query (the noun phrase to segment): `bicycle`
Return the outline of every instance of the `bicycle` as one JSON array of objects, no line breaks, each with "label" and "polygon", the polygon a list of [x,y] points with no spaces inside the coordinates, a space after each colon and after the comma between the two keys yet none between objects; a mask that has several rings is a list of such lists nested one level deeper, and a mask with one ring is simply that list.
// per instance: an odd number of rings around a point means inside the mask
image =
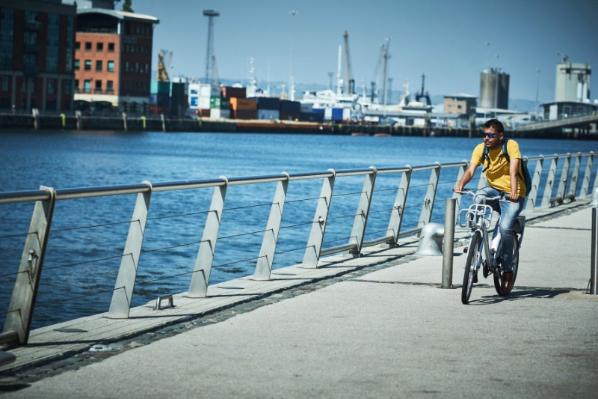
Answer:
[{"label": "bicycle", "polygon": [[460,210],[459,221],[460,226],[471,228],[472,234],[467,251],[461,296],[462,304],[468,304],[477,271],[482,268],[484,277],[487,278],[489,274],[493,274],[494,286],[499,296],[506,296],[511,292],[517,276],[519,260],[519,252],[525,226],[525,216],[518,216],[513,227],[513,255],[512,259],[513,267],[512,281],[507,287],[504,283],[504,273],[501,256],[502,250],[502,242],[499,231],[500,217],[496,224],[492,239],[489,239],[489,230],[491,223],[493,208],[488,202],[498,202],[505,201],[502,196],[487,198],[470,190],[462,190],[461,194],[467,194],[473,196],[473,203],[466,209]]}]

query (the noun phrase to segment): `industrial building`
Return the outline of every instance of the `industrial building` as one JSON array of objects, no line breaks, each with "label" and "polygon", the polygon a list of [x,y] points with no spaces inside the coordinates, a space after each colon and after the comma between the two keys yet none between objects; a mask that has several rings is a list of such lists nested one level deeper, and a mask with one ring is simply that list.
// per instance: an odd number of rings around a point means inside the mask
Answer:
[{"label": "industrial building", "polygon": [[463,115],[469,115],[475,113],[475,109],[477,105],[477,99],[474,95],[462,94],[446,95],[444,97],[444,112],[448,114]]},{"label": "industrial building", "polygon": [[572,63],[568,57],[564,57],[561,63],[556,65],[556,79],[555,102],[567,101],[568,102],[588,102],[590,98],[590,86],[591,68],[589,64],[581,63]]},{"label": "industrial building", "polygon": [[508,109],[509,89],[509,85],[510,75],[497,68],[490,68],[482,71],[480,75],[480,101],[479,106],[482,108],[489,108]]},{"label": "industrial building", "polygon": [[62,0],[1,0],[0,5],[0,109],[8,109],[31,112],[32,108],[41,111],[59,111],[71,109],[73,94],[73,52],[75,35],[74,31],[76,6],[62,4]]},{"label": "industrial building", "polygon": [[151,68],[153,36],[154,25],[160,21],[152,16],[136,13],[114,10],[114,1],[104,0],[94,0],[91,8],[84,8],[77,10],[76,36],[74,70],[75,68],[76,107],[84,109],[95,104],[103,104],[129,112],[146,112],[150,94]]}]

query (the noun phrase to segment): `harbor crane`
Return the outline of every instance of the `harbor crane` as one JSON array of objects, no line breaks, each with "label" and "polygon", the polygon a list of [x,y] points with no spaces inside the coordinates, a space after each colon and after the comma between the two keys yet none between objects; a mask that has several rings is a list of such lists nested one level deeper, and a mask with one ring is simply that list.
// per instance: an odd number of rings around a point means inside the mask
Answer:
[{"label": "harbor crane", "polygon": [[426,91],[425,93],[425,74],[422,74],[421,78],[422,78],[421,84],[421,88],[420,92],[416,93],[416,101],[421,102],[423,102],[420,100],[424,99],[427,106],[431,105],[431,100],[428,92]]},{"label": "harbor crane", "polygon": [[168,71],[170,68],[173,52],[167,50],[161,49],[158,54],[157,77],[158,82],[165,82],[170,81],[170,79]]},{"label": "harbor crane", "polygon": [[343,61],[344,73],[343,92],[350,95],[355,93],[355,80],[353,79],[351,62],[349,46],[349,34],[346,30],[343,35],[344,58]]},{"label": "harbor crane", "polygon": [[[388,100],[387,86],[388,78],[388,62],[391,57],[389,52],[390,44],[390,38],[386,38],[384,42],[380,47],[379,56],[375,68],[373,77],[371,81],[371,88],[370,99],[372,103],[376,103],[380,101],[378,92],[379,82],[382,89],[382,104],[387,104]],[[380,68],[382,68],[382,76],[380,76]]]}]

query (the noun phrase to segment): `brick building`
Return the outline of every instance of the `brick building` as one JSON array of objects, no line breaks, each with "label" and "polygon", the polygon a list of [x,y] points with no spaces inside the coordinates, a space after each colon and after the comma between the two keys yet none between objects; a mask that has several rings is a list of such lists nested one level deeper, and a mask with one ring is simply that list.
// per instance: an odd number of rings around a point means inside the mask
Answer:
[{"label": "brick building", "polygon": [[84,108],[93,104],[116,107],[124,111],[133,112],[146,112],[150,94],[151,67],[154,24],[159,22],[157,18],[143,14],[119,11],[113,9],[114,2],[104,1],[104,7],[98,7],[99,2],[94,2],[97,7],[78,9],[77,15],[74,70],[76,91],[75,98],[77,107]]},{"label": "brick building", "polygon": [[73,95],[73,52],[75,35],[74,30],[76,11],[75,5],[62,4],[61,0],[1,0],[0,5],[0,109],[11,109],[30,112],[34,107],[43,112],[71,110]]}]

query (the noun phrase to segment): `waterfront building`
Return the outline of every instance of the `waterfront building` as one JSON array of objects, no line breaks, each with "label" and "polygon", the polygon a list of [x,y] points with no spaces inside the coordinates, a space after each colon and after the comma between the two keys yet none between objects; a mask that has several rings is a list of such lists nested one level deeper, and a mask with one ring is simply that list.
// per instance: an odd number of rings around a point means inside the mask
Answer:
[{"label": "waterfront building", "polygon": [[1,0],[0,5],[0,109],[8,109],[31,112],[32,108],[44,112],[70,110],[72,106],[73,92],[73,62],[74,30],[76,10],[75,6],[63,4],[61,0]]},{"label": "waterfront building", "polygon": [[572,63],[568,57],[564,57],[561,63],[556,65],[556,79],[555,102],[589,102],[590,96],[590,87],[591,65],[583,63]]},{"label": "waterfront building", "polygon": [[598,104],[594,103],[573,101],[557,101],[559,102],[554,102],[542,104],[544,115],[544,119],[553,120],[598,113]]},{"label": "waterfront building", "polygon": [[475,113],[475,109],[477,105],[477,97],[472,95],[459,93],[461,94],[445,95],[444,98],[444,112],[448,114],[465,115],[470,115]]},{"label": "waterfront building", "polygon": [[96,104],[103,104],[118,108],[123,111],[138,113],[147,112],[150,94],[151,66],[154,25],[160,21],[155,17],[143,14],[114,10],[114,1],[92,1],[92,7],[77,10],[77,17],[74,68],[77,106],[83,108]]},{"label": "waterfront building", "polygon": [[489,108],[508,109],[509,85],[510,75],[497,68],[490,68],[482,71],[480,75],[480,107],[485,108]]}]

